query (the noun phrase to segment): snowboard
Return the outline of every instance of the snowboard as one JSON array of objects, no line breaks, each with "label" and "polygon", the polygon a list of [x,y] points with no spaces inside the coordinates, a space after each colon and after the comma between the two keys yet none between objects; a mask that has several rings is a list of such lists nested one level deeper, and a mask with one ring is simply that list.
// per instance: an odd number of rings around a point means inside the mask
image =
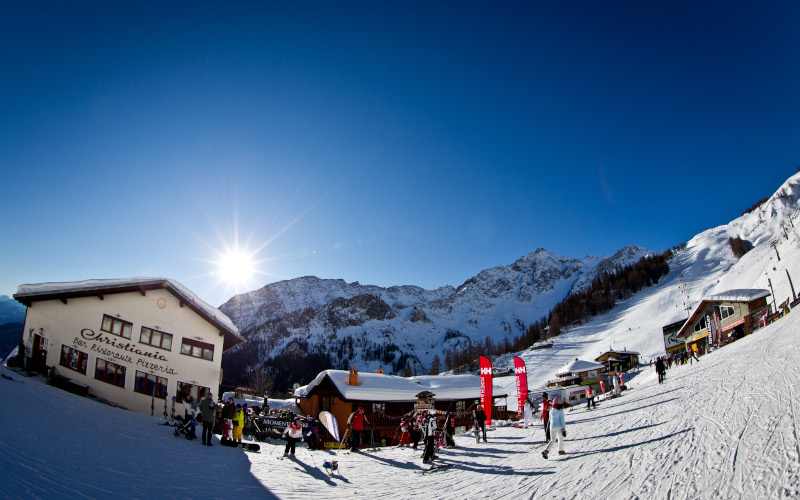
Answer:
[{"label": "snowboard", "polygon": [[224,446],[244,449],[250,451],[260,451],[260,445],[255,443],[240,443],[233,441],[220,441],[220,444]]}]

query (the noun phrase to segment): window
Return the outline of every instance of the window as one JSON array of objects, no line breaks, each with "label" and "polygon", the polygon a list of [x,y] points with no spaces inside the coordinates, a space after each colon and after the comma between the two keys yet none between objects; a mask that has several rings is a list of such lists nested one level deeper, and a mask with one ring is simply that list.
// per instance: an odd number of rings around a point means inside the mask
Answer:
[{"label": "window", "polygon": [[85,375],[87,367],[88,355],[85,353],[71,347],[67,345],[63,345],[62,348],[60,361],[60,365]]},{"label": "window", "polygon": [[376,414],[380,414],[385,412],[385,403],[373,403],[372,406],[372,412]]},{"label": "window", "polygon": [[694,331],[697,332],[706,328],[706,318],[704,315],[695,325],[694,327]]},{"label": "window", "polygon": [[158,348],[170,351],[172,343],[172,334],[167,333],[145,327],[142,327],[141,330],[139,342],[145,344]]},{"label": "window", "polygon": [[460,413],[465,411],[466,404],[465,401],[457,401],[455,406],[456,412]]},{"label": "window", "polygon": [[102,381],[124,388],[125,386],[125,379],[126,369],[125,367],[111,362],[98,359],[96,362],[96,367],[95,378]]},{"label": "window", "polygon": [[108,315],[104,315],[102,321],[101,330],[130,340],[131,339],[132,323]]},{"label": "window", "polygon": [[181,403],[186,399],[186,396],[191,396],[193,401],[198,401],[202,395],[204,395],[209,388],[205,387],[182,382],[177,382],[177,389],[176,402]]},{"label": "window", "polygon": [[160,377],[140,371],[136,371],[136,376],[135,380],[134,391],[140,393],[160,399],[166,399],[167,393],[167,379],[163,377]]},{"label": "window", "polygon": [[721,315],[721,319],[725,319],[734,315],[735,315],[735,311],[734,307],[728,306],[724,307],[721,307],[720,310]]},{"label": "window", "polygon": [[181,350],[181,354],[208,360],[213,360],[214,345],[191,339],[184,338],[182,341]]}]

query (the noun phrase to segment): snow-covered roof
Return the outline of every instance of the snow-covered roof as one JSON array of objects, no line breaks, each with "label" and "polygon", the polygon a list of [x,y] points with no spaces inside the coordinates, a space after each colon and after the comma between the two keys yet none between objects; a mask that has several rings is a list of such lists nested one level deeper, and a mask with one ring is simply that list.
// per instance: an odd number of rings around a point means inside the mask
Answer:
[{"label": "snow-covered roof", "polygon": [[737,289],[707,296],[704,300],[707,302],[749,302],[770,296],[770,292],[765,289]]},{"label": "snow-covered roof", "polygon": [[[480,398],[480,377],[473,375],[454,375],[422,376],[406,378],[398,376],[365,372],[358,372],[358,386],[348,385],[350,372],[342,370],[326,370],[319,373],[315,379],[306,386],[298,388],[295,392],[296,397],[307,397],[327,376],[345,400],[400,402],[416,401],[416,394],[425,391],[434,392],[436,400],[454,400],[476,398]],[[508,396],[504,388],[493,385],[493,397],[501,397]]]},{"label": "snow-covered roof", "polygon": [[194,293],[176,280],[159,277],[134,277],[136,278],[88,280],[76,282],[54,282],[34,284],[24,284],[19,286],[14,298],[26,306],[35,301],[87,296],[100,294],[121,293],[132,291],[142,291],[162,288],[167,290],[177,297],[186,305],[226,333],[225,344],[226,350],[245,341],[230,318],[216,308],[207,303]]},{"label": "snow-covered roof", "polygon": [[576,359],[575,361],[571,362],[560,369],[557,373],[557,375],[568,373],[576,373],[589,371],[594,370],[602,370],[606,367],[602,364],[594,362]]}]

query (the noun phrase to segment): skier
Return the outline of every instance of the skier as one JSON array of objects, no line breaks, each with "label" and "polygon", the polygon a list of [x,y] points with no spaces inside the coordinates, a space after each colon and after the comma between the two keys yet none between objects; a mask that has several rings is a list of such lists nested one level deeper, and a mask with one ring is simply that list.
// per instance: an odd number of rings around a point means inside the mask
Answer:
[{"label": "skier", "polygon": [[558,444],[558,454],[561,455],[565,454],[563,444],[563,440],[566,436],[565,416],[564,409],[569,406],[562,403],[559,397],[555,397],[553,400],[553,406],[550,411],[550,421],[551,435],[555,440],[550,441],[545,449],[542,453],[543,457],[547,460],[550,448],[554,445],[557,440]]},{"label": "skier", "polygon": [[405,447],[411,445],[410,434],[411,424],[407,418],[403,418],[399,426],[400,438],[399,442],[398,447]]},{"label": "skier", "polygon": [[546,392],[542,394],[542,416],[545,432],[545,442],[550,442],[551,436],[550,432],[549,419],[550,402],[548,398],[548,394]]},{"label": "skier", "polygon": [[613,388],[615,397],[619,397],[621,395],[621,391],[620,384],[617,374],[616,374],[612,376],[613,384]]},{"label": "skier", "polygon": [[424,437],[425,447],[423,457],[423,463],[432,463],[435,458],[435,449],[437,424],[436,421],[435,410],[431,409],[423,422]]},{"label": "skier", "polygon": [[591,408],[595,407],[595,403],[594,399],[596,394],[594,390],[590,387],[587,387],[586,393],[587,405],[587,410],[591,410]]},{"label": "skier", "polygon": [[477,410],[473,410],[473,416],[474,430],[476,438],[476,443],[480,443],[481,430],[482,432],[484,444],[487,442],[486,437],[486,431],[485,426],[486,416],[483,410],[481,405],[478,405],[476,409]]},{"label": "skier", "polygon": [[347,421],[347,425],[351,430],[351,452],[358,452],[361,442],[361,434],[365,429],[365,425],[371,425],[364,415],[365,411],[363,407],[359,407],[355,412],[351,413]]},{"label": "skier", "polygon": [[527,428],[533,425],[533,407],[530,399],[526,399],[523,406],[523,428]]},{"label": "skier", "polygon": [[659,357],[656,361],[655,368],[658,376],[659,384],[662,384],[664,380],[665,369],[664,362],[662,357]]},{"label": "skier", "polygon": [[281,437],[287,436],[287,443],[285,448],[284,457],[286,457],[290,454],[294,457],[296,442],[302,440],[303,436],[302,422],[300,417],[296,417],[293,422],[289,424],[283,432]]},{"label": "skier", "polygon": [[212,446],[213,427],[216,419],[216,405],[213,399],[211,391],[209,389],[206,393],[205,397],[200,404],[200,409],[203,421],[202,438],[202,445]]}]

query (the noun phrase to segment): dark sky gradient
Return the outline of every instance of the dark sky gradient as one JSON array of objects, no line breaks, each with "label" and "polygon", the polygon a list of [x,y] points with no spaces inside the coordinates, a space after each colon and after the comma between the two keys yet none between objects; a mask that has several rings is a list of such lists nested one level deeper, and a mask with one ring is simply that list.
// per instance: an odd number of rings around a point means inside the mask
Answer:
[{"label": "dark sky gradient", "polygon": [[0,294],[12,294],[20,283],[161,275],[179,280],[216,306],[236,291],[213,275],[219,254],[236,245],[254,252],[261,272],[247,288],[305,275],[382,285],[456,286],[484,268],[507,264],[539,247],[567,256],[607,255],[630,243],[661,251],[734,218],[797,171],[800,130],[800,5],[796,2],[563,2],[266,2],[262,3],[18,2],[1,6],[0,35],[3,75],[0,79],[0,152],[5,220],[0,253]]}]

